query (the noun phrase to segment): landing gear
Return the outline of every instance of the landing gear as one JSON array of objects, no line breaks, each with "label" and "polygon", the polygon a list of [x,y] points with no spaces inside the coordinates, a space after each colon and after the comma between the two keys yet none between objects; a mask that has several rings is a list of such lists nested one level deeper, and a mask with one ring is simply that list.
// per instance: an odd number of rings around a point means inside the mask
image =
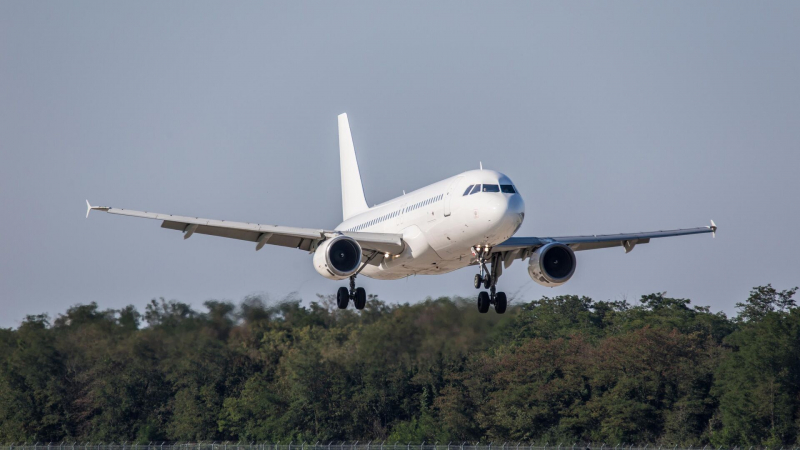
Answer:
[{"label": "landing gear", "polygon": [[349,290],[345,287],[340,287],[337,292],[337,305],[339,309],[346,309],[348,305],[350,299]]},{"label": "landing gear", "polygon": [[357,310],[361,310],[365,308],[367,298],[366,293],[364,288],[360,287],[355,290],[354,306]]},{"label": "landing gear", "polygon": [[476,274],[474,278],[474,285],[476,289],[480,289],[482,284],[486,290],[492,286],[492,277],[489,275],[482,276],[481,274]]},{"label": "landing gear", "polygon": [[495,310],[497,314],[502,314],[506,311],[507,305],[507,298],[505,292],[497,292],[495,296]]},{"label": "landing gear", "polygon": [[478,296],[478,309],[480,313],[484,313],[488,312],[490,305],[491,301],[489,295],[486,291],[481,291]]},{"label": "landing gear", "polygon": [[507,306],[507,295],[503,292],[496,292],[496,287],[492,286],[489,292],[481,291],[478,296],[477,306],[480,313],[484,313],[488,312],[490,305],[494,305],[495,313],[501,314],[505,313]]},{"label": "landing gear", "polygon": [[487,246],[482,247],[478,246],[476,247],[472,247],[473,254],[477,256],[477,260],[480,270],[479,274],[476,274],[474,278],[474,286],[476,289],[480,289],[482,283],[487,290],[492,284],[492,277],[489,273],[489,271],[486,266],[486,258],[490,253],[490,248]]},{"label": "landing gear", "polygon": [[[480,289],[481,285],[486,289],[490,290],[489,292],[483,291],[479,293],[477,306],[480,313],[484,313],[488,312],[490,305],[494,305],[496,313],[503,314],[507,308],[507,298],[505,292],[496,292],[496,284],[502,272],[500,253],[491,255],[489,246],[479,247],[472,247],[473,252],[477,257],[477,261],[480,268],[480,273],[475,275],[473,284],[476,289]],[[491,258],[491,270],[488,270],[486,265],[487,257]]]},{"label": "landing gear", "polygon": [[349,289],[346,287],[340,287],[337,292],[337,305],[339,309],[347,309],[350,300],[353,300],[354,305],[357,310],[363,310],[366,304],[367,297],[365,289],[361,287],[357,288],[355,286],[355,276],[350,276],[350,285]]}]

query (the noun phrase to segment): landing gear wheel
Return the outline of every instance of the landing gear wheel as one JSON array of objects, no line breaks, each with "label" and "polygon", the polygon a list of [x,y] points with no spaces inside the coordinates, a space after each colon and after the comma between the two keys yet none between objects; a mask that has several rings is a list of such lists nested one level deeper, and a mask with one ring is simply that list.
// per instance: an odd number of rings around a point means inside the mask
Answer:
[{"label": "landing gear wheel", "polygon": [[367,296],[364,288],[360,287],[355,290],[354,306],[358,310],[363,310],[366,304]]},{"label": "landing gear wheel", "polygon": [[507,305],[507,298],[505,292],[497,292],[495,295],[495,310],[497,314],[502,314],[506,311]]},{"label": "landing gear wheel", "polygon": [[487,274],[485,278],[483,279],[484,283],[484,288],[486,289],[490,289],[488,288],[492,287],[492,276]]},{"label": "landing gear wheel", "polygon": [[483,280],[480,274],[476,274],[474,278],[474,286],[476,289],[480,289]]},{"label": "landing gear wheel", "polygon": [[348,305],[350,298],[349,292],[348,288],[344,287],[340,287],[337,292],[337,305],[339,309],[346,309]]},{"label": "landing gear wheel", "polygon": [[489,294],[485,291],[481,291],[478,296],[478,309],[480,313],[484,313],[488,312],[490,305],[490,299]]}]

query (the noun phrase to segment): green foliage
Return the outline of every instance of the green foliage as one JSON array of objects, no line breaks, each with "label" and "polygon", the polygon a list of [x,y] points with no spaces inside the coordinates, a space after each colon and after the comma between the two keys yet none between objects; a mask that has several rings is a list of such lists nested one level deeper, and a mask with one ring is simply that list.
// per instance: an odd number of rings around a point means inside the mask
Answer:
[{"label": "green foliage", "polygon": [[789,445],[797,443],[800,430],[800,311],[793,299],[796,289],[778,291],[768,285],[754,288],[735,319],[660,293],[643,296],[635,305],[626,301],[604,302],[576,296],[546,297],[511,307],[505,315],[477,313],[473,300],[439,297],[411,305],[388,305],[372,296],[364,311],[338,310],[332,297],[323,295],[306,305],[293,296],[274,304],[252,296],[237,304],[208,300],[203,313],[177,301],[152,300],[141,314],[131,306],[118,310],[100,310],[96,304],[76,305],[51,321],[46,315],[29,316],[19,328],[0,330],[0,441],[210,441],[219,440],[269,441],[384,440],[392,442],[506,441],[595,441],[612,445],[635,442],[680,445]]},{"label": "green foliage", "polygon": [[798,289],[797,287],[788,290],[778,291],[769,284],[767,285],[754,288],[751,292],[746,302],[742,303],[737,303],[736,307],[741,310],[738,319],[743,322],[754,321],[758,321],[762,319],[771,312],[783,312],[796,306],[793,296]]},{"label": "green foliage", "polygon": [[800,431],[800,329],[800,309],[795,307],[793,296],[797,289],[778,292],[769,285],[755,288],[745,303],[738,303],[740,328],[725,339],[734,350],[724,356],[717,370],[717,383],[713,392],[720,398],[720,413],[722,428],[714,434],[714,441],[721,444],[736,443],[756,445],[771,445],[797,442]]}]

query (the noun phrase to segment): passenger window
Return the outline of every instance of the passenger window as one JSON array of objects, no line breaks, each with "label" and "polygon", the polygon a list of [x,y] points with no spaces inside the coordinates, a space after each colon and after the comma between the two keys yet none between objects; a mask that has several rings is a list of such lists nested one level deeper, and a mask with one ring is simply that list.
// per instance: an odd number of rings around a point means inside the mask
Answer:
[{"label": "passenger window", "polygon": [[498,185],[492,184],[484,184],[483,187],[483,192],[500,192],[500,189]]},{"label": "passenger window", "polygon": [[516,193],[514,186],[509,184],[510,185],[502,185],[500,186],[501,190],[501,192],[505,193],[509,193],[512,194]]},{"label": "passenger window", "polygon": [[465,196],[469,194],[471,189],[472,189],[474,185],[469,185],[464,192],[463,196]]},{"label": "passenger window", "polygon": [[475,193],[480,191],[481,187],[481,185],[480,184],[476,184],[470,193],[470,195],[475,194]]}]

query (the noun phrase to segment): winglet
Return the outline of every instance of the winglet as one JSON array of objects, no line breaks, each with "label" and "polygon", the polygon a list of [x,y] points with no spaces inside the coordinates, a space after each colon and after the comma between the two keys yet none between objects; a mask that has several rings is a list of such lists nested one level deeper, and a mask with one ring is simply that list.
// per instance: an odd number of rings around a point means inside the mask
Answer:
[{"label": "winglet", "polygon": [[711,225],[707,228],[710,228],[712,233],[712,238],[715,238],[717,227],[713,220],[711,220]]},{"label": "winglet", "polygon": [[96,210],[107,211],[111,208],[110,207],[96,206],[91,206],[88,200],[87,198],[86,202],[87,206],[86,217],[87,219],[91,210]]}]

